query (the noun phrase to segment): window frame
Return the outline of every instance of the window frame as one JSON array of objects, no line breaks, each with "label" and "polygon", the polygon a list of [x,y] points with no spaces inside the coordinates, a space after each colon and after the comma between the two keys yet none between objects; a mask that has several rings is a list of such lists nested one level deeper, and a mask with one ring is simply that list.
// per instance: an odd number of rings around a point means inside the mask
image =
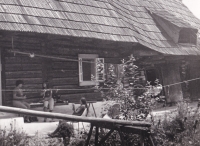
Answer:
[{"label": "window frame", "polygon": [[180,44],[186,44],[197,45],[197,34],[193,31],[195,30],[191,29],[187,28],[188,29],[184,28],[186,29],[182,29],[179,31],[179,35],[178,42]]},{"label": "window frame", "polygon": [[79,86],[94,86],[99,84],[99,82],[95,80],[92,80],[92,79],[89,81],[83,81],[83,71],[82,60],[85,59],[90,59],[94,61],[93,68],[94,66],[94,76],[96,79],[96,58],[98,58],[98,54],[78,54],[79,70]]}]

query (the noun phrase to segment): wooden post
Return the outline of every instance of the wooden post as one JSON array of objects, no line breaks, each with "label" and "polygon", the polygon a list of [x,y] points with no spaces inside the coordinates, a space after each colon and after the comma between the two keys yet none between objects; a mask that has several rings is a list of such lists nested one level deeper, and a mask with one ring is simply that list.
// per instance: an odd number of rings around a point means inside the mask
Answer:
[{"label": "wooden post", "polygon": [[[1,50],[1,70],[2,68],[1,73],[1,79],[0,77],[1,81],[1,85],[3,89],[6,89],[6,83],[5,68],[5,49],[0,48]],[[2,93],[2,105],[5,105],[6,103],[5,98],[6,100],[6,92],[4,91],[0,93],[1,95]]]},{"label": "wooden post", "polygon": [[151,146],[155,146],[151,135],[149,135],[149,139],[150,143]]},{"label": "wooden post", "polygon": [[99,145],[100,146],[104,143],[114,130],[115,129],[111,129],[107,134],[107,135],[100,140]]},{"label": "wooden post", "polygon": [[140,146],[144,146],[144,135],[142,133],[140,136]]},{"label": "wooden post", "polygon": [[121,142],[121,146],[124,146],[125,145],[123,133],[121,131],[119,127],[118,130],[120,136]]},{"label": "wooden post", "polygon": [[3,102],[2,97],[2,74],[1,76],[2,72],[2,64],[1,57],[2,57],[1,53],[2,55],[1,50],[0,48],[0,105],[2,105],[2,100]]},{"label": "wooden post", "polygon": [[92,105],[93,110],[95,115],[95,117],[97,117],[96,112],[94,108],[93,103],[91,103]]},{"label": "wooden post", "polygon": [[88,146],[89,144],[90,139],[92,134],[93,127],[92,123],[91,125],[90,130],[88,134],[88,137],[86,141],[85,146]]},{"label": "wooden post", "polygon": [[97,125],[96,127],[95,140],[95,145],[97,146],[98,145],[98,141],[99,131],[99,127]]}]

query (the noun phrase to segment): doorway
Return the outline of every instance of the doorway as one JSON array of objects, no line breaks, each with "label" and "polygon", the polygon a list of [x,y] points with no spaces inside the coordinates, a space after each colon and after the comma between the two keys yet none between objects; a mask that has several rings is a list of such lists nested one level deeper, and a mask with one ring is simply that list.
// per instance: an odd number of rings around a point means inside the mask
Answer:
[{"label": "doorway", "polygon": [[155,79],[159,79],[159,75],[157,70],[155,69],[147,69],[146,72],[146,78],[149,83],[150,81],[150,85],[154,85],[152,86],[156,85],[155,81],[157,80]]}]

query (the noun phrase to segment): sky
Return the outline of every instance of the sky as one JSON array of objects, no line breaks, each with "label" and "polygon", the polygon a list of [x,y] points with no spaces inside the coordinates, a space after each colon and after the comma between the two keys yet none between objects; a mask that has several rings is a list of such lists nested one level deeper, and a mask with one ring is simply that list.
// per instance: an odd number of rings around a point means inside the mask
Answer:
[{"label": "sky", "polygon": [[189,11],[193,11],[192,12],[196,17],[200,19],[200,0],[182,0],[185,5],[191,10]]}]

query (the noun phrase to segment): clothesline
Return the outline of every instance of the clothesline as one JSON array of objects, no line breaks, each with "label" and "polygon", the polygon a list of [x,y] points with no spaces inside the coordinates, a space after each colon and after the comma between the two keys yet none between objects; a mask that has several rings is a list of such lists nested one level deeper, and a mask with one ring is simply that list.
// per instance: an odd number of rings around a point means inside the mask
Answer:
[{"label": "clothesline", "polygon": [[[47,55],[44,55],[32,53],[23,52],[14,50],[9,50],[9,52],[16,54],[28,55],[30,58],[38,57],[51,59],[55,59],[59,60],[68,61],[79,62],[80,60],[76,59],[72,59],[60,57],[51,56]],[[95,63],[96,63],[98,62],[90,61],[86,61],[82,60],[80,61],[86,63],[92,63],[90,64]],[[118,65],[115,63],[100,63],[103,64],[109,64],[107,65],[111,64],[115,64]]]},{"label": "clothesline", "polygon": [[[59,57],[51,56],[47,55],[43,55],[31,53],[23,52],[14,50],[10,50],[10,52],[24,55],[27,55],[32,58],[35,57],[47,58],[51,59],[55,59],[67,61],[74,61],[79,62],[79,60],[75,59],[71,59]],[[200,78],[196,78],[188,80],[187,80],[180,82],[175,83],[162,86],[162,88],[166,88],[180,84],[181,84],[197,80],[199,80]],[[66,90],[70,90],[68,91],[73,90],[95,90],[95,88],[89,88],[87,89],[51,89],[54,90],[61,90],[59,91]],[[40,90],[41,92],[41,89],[25,89],[30,91],[37,90],[37,91]],[[148,89],[146,88],[130,88],[135,90],[139,89],[137,90],[144,89]],[[2,89],[1,91],[14,91],[12,90]],[[86,61],[81,61],[84,62],[90,63],[94,63],[96,62]],[[103,89],[111,89],[109,88],[100,88]],[[111,64],[109,63],[101,63],[104,64]],[[112,64],[114,64],[113,62]]]}]

